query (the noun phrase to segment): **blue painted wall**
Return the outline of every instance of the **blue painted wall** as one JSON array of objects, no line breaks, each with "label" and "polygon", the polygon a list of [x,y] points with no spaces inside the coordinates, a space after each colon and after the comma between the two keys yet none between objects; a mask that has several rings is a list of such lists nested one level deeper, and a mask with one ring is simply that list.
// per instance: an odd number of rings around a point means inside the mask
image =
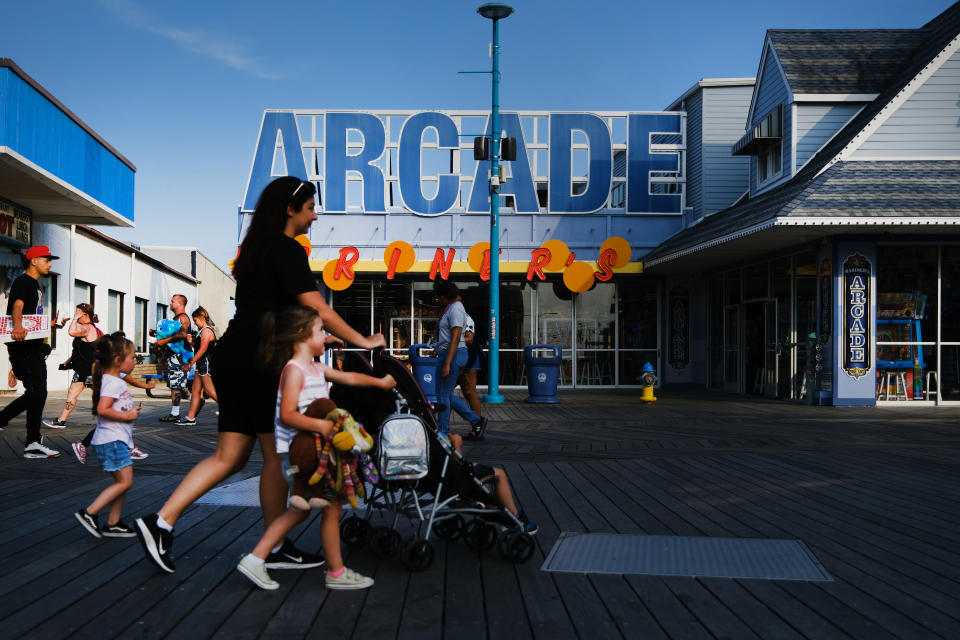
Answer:
[{"label": "blue painted wall", "polygon": [[8,67],[0,67],[0,146],[6,146],[35,164],[115,211],[130,221],[134,221],[134,171],[50,101],[16,74]]},{"label": "blue painted wall", "polygon": [[[744,133],[748,110],[753,90],[753,86],[731,86],[727,87],[703,87],[702,127],[703,165],[701,206],[704,215],[710,215],[731,205],[749,189],[749,157],[731,155],[731,147]],[[692,116],[688,115],[688,128],[692,127]],[[688,175],[688,184],[692,177]]]},{"label": "blue painted wall", "polygon": [[848,122],[854,117],[863,106],[863,103],[796,103],[797,117],[795,137],[796,143],[796,166],[798,172],[808,160]]},{"label": "blue painted wall", "polygon": [[960,54],[959,50],[925,81],[860,147],[851,157],[855,160],[884,159],[960,159]]}]

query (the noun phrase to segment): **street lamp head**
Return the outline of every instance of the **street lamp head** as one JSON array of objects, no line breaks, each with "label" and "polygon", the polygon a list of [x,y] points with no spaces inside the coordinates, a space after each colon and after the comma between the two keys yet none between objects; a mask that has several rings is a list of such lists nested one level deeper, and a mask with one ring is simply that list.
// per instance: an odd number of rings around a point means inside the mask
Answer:
[{"label": "street lamp head", "polygon": [[500,3],[487,3],[477,8],[477,13],[486,18],[494,20],[504,19],[512,14],[514,10],[511,6]]}]

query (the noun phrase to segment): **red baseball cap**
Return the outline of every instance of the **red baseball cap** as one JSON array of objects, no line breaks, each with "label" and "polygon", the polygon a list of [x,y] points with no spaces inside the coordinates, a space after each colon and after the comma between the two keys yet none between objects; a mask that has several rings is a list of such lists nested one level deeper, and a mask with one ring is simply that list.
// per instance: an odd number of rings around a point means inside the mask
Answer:
[{"label": "red baseball cap", "polygon": [[46,257],[52,260],[60,258],[51,254],[49,247],[42,245],[37,245],[28,249],[25,254],[25,259],[30,260],[42,257]]}]

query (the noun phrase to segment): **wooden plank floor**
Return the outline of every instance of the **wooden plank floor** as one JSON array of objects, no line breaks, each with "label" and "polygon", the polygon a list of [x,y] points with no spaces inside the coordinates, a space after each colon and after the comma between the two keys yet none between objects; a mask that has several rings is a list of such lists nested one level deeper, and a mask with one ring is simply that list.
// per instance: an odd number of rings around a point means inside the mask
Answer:
[{"label": "wooden plank floor", "polygon": [[[4,638],[313,638],[671,638],[960,638],[960,411],[956,408],[821,408],[666,388],[655,406],[640,405],[635,392],[601,391],[562,393],[561,405],[527,405],[522,392],[508,391],[506,404],[484,407],[490,422],[487,439],[466,450],[471,459],[505,465],[520,503],[541,527],[533,560],[515,567],[493,552],[473,553],[462,542],[438,543],[435,563],[424,573],[409,574],[397,560],[378,561],[364,549],[347,553],[348,565],[377,579],[370,591],[327,593],[321,571],[273,571],[282,588],[274,592],[259,591],[234,569],[240,555],[250,550],[263,530],[258,508],[195,506],[178,523],[174,549],[178,573],[162,575],[145,561],[136,539],[94,540],[71,515],[108,484],[94,457],[87,466],[79,465],[68,447],[93,425],[86,393],[66,430],[44,430],[48,443],[64,452],[55,460],[23,460],[23,415],[0,433],[0,607]],[[539,567],[562,531],[751,538],[796,538],[805,542],[836,581],[810,582],[545,573]],[[213,451],[216,439],[215,417],[208,407],[195,428],[158,423],[170,401],[146,399],[135,439],[151,456],[135,465],[135,484],[124,507],[127,521],[157,509],[192,465]],[[299,547],[319,548],[316,516],[294,533]],[[256,476],[261,462],[256,452],[246,470],[227,482]],[[63,393],[52,393],[47,404],[49,417],[62,405]]]}]

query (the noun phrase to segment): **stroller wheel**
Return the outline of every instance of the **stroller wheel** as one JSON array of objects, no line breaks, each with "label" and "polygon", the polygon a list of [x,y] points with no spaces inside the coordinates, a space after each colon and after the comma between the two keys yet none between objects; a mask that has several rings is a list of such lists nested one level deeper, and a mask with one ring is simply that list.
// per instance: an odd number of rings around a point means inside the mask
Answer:
[{"label": "stroller wheel", "polygon": [[439,538],[450,541],[455,540],[460,536],[464,528],[464,520],[461,515],[457,514],[450,517],[448,517],[441,520],[437,520],[434,525],[434,531]]},{"label": "stroller wheel", "polygon": [[365,545],[370,534],[371,527],[368,521],[355,516],[350,516],[342,521],[340,525],[341,538],[345,544],[353,548],[360,548]]},{"label": "stroller wheel", "polygon": [[401,553],[401,558],[405,566],[411,571],[421,571],[426,569],[431,565],[434,558],[434,547],[427,539],[413,538],[406,542]]},{"label": "stroller wheel", "polygon": [[480,551],[484,551],[491,548],[496,544],[497,536],[497,527],[480,519],[472,519],[466,526],[464,530],[463,537],[466,544],[473,549]]},{"label": "stroller wheel", "polygon": [[383,526],[376,526],[371,529],[369,540],[369,547],[374,556],[380,559],[386,559],[396,554],[400,546],[400,534],[396,531],[389,527]]},{"label": "stroller wheel", "polygon": [[525,532],[510,532],[501,536],[498,545],[499,550],[502,556],[507,560],[515,564],[519,564],[527,561],[532,556],[535,544],[532,536]]}]

